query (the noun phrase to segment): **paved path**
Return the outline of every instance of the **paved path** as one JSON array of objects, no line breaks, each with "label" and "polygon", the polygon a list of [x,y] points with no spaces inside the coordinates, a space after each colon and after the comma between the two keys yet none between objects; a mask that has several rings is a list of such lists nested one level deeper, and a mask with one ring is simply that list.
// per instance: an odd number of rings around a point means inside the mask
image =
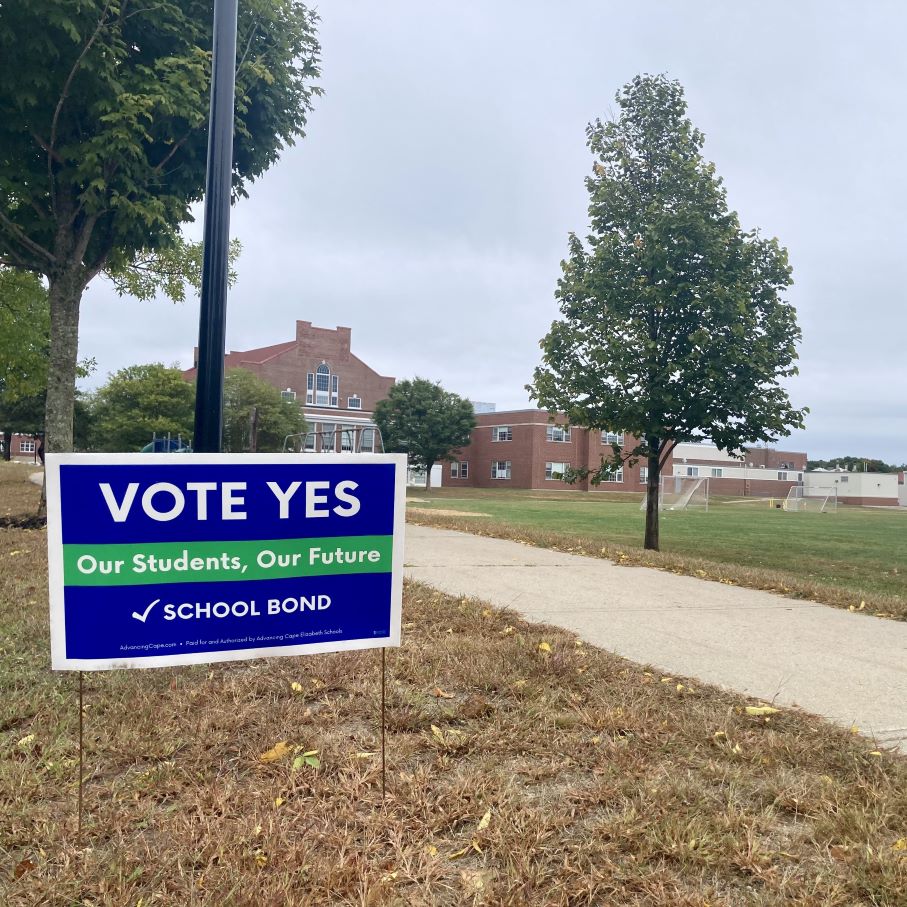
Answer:
[{"label": "paved path", "polygon": [[448,593],[475,596],[501,607],[511,608],[531,620],[553,624],[573,631],[589,642],[636,661],[784,705],[796,705],[862,731],[907,752],[907,623],[885,620],[763,592],[696,579],[649,568],[618,566],[609,561],[551,551],[508,541],[407,524],[405,551],[406,575]]}]

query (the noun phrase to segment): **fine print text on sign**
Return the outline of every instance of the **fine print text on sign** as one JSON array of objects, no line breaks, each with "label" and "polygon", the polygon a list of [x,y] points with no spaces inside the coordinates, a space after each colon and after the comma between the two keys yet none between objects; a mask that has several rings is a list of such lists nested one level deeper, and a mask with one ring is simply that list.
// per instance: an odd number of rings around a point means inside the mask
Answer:
[{"label": "fine print text on sign", "polygon": [[406,459],[404,455],[345,454],[323,455],[47,454],[47,482],[52,668],[81,670],[171,665],[400,645]]}]

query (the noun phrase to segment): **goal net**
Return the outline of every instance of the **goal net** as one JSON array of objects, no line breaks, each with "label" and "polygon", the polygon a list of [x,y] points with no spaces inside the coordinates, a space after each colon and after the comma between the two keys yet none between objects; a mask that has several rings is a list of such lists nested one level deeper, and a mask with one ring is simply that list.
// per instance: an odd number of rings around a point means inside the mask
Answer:
[{"label": "goal net", "polygon": [[[700,477],[662,476],[660,480],[659,497],[659,510],[708,509],[709,499],[709,477]],[[640,507],[641,511],[646,508],[646,498],[644,497]]]},{"label": "goal net", "polygon": [[790,489],[783,505],[783,510],[791,512],[811,511],[820,512],[836,512],[837,504],[837,490],[834,486],[806,488],[802,486],[795,486]]}]

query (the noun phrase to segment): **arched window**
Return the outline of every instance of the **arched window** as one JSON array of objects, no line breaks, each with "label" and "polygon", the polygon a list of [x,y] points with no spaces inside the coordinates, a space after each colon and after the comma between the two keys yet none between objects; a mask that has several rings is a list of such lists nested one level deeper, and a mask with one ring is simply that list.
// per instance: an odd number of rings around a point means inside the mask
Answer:
[{"label": "arched window", "polygon": [[323,360],[314,373],[307,373],[307,384],[306,403],[324,407],[337,407],[339,403],[339,376],[331,373],[330,366]]}]

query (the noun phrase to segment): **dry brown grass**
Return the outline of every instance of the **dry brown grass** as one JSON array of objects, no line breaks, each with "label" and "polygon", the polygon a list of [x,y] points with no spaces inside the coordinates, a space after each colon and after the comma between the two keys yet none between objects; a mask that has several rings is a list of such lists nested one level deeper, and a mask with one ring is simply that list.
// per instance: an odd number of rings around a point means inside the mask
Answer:
[{"label": "dry brown grass", "polygon": [[425,508],[407,508],[407,521],[423,526],[456,530],[484,536],[511,540],[539,547],[592,557],[607,558],[620,565],[650,567],[732,585],[738,585],[829,605],[852,611],[858,610],[876,617],[907,621],[907,601],[904,597],[869,591],[862,593],[862,606],[856,605],[853,590],[834,585],[806,576],[796,576],[789,572],[713,561],[705,558],[666,552],[656,552],[559,531],[550,531],[512,525],[497,519],[460,519],[461,514]]},{"label": "dry brown grass", "polygon": [[[387,798],[381,798],[379,749],[379,655],[374,651],[179,669],[85,674],[85,841],[75,840],[76,676],[49,673],[44,538],[42,530],[0,529],[0,903],[6,905],[540,905],[662,905],[666,907],[906,905],[907,892],[907,761],[810,716],[788,711],[765,717],[747,715],[745,699],[646,669],[577,642],[569,633],[527,623],[475,600],[456,600],[419,585],[406,586],[403,648],[388,651]],[[37,493],[0,470],[0,501],[27,510]],[[292,767],[295,748],[318,751],[319,766]],[[259,757],[284,739],[291,752],[268,764]]]}]

